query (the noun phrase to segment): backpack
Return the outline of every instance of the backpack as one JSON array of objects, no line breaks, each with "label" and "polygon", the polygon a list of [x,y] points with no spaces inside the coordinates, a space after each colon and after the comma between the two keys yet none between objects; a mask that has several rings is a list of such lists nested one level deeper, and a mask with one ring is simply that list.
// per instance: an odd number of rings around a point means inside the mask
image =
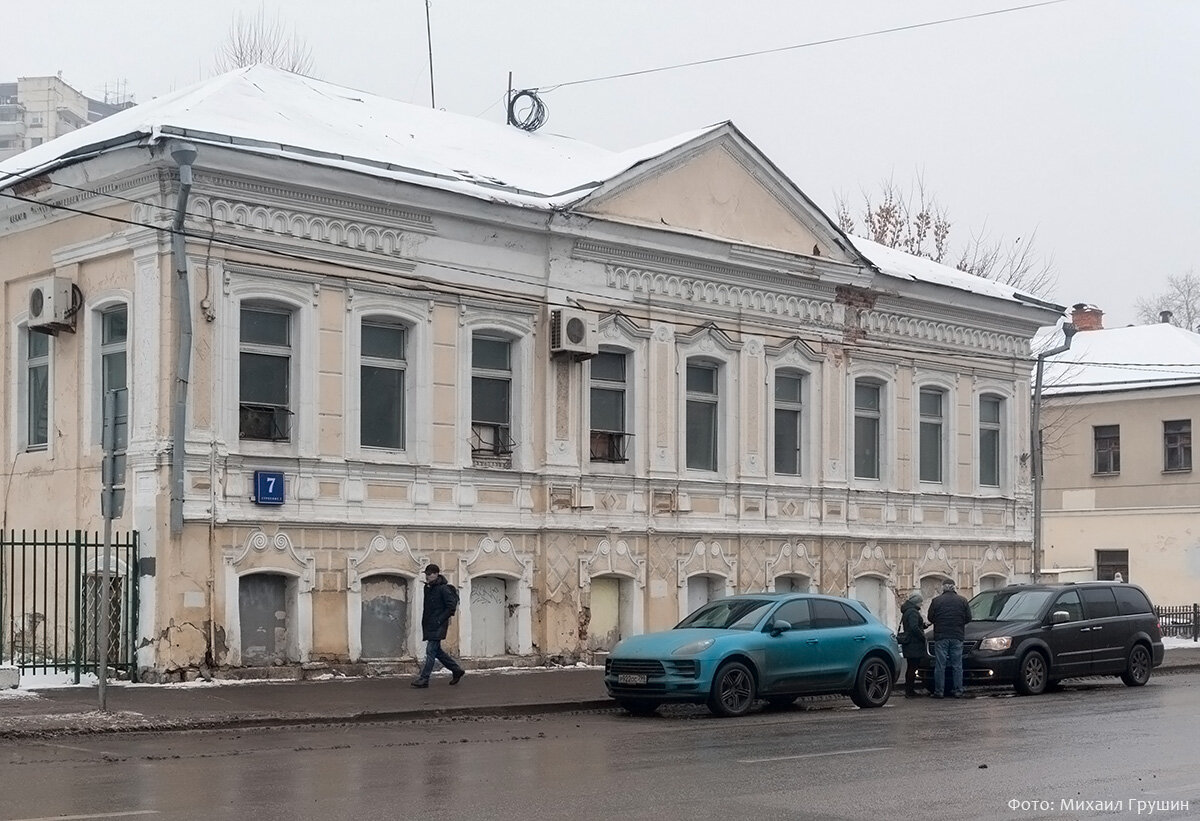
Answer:
[{"label": "backpack", "polygon": [[444,585],[445,589],[446,603],[452,613],[457,611],[459,605],[460,599],[459,593],[457,589],[454,585],[448,582]]}]

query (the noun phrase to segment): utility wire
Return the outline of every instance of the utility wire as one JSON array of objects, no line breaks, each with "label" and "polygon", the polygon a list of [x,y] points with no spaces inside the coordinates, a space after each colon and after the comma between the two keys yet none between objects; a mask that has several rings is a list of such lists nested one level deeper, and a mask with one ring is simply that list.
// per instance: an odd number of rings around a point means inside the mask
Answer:
[{"label": "utility wire", "polygon": [[698,60],[652,68],[625,72],[537,87],[533,90],[548,93],[565,87],[645,75],[679,69],[807,48],[919,29],[950,23],[964,21],[1059,4],[1070,0],[1045,0],[1041,2],[907,25],[779,47]]}]

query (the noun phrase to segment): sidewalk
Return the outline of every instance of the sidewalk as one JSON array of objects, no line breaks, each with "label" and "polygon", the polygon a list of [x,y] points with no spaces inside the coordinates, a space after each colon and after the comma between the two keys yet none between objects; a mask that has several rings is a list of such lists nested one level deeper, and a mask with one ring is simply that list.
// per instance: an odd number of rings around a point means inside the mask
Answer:
[{"label": "sidewalk", "polygon": [[[411,677],[341,678],[317,681],[223,682],[164,685],[110,684],[107,689],[108,713],[98,712],[96,687],[0,691],[0,739],[106,732],[262,727],[322,723],[347,723],[474,715],[517,715],[613,707],[604,689],[601,668],[592,667],[471,670],[457,686],[451,686],[445,671],[435,675],[428,689],[410,688]],[[1168,648],[1163,666],[1155,670],[1156,675],[1175,670],[1200,670],[1200,648]]]}]

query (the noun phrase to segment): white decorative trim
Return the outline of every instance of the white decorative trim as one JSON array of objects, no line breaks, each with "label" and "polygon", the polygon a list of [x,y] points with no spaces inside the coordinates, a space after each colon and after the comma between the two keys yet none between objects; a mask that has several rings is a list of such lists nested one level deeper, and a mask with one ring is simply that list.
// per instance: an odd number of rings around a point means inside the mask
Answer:
[{"label": "white decorative trim", "polygon": [[423,602],[421,583],[424,567],[429,561],[425,558],[414,555],[405,537],[397,533],[390,540],[384,534],[377,534],[359,555],[347,557],[347,622],[350,662],[358,661],[362,654],[362,582],[364,578],[377,575],[393,575],[408,579],[410,583],[408,607],[408,634],[406,643],[411,655],[418,656],[422,638],[421,621]]},{"label": "white decorative trim", "polygon": [[506,643],[515,647],[518,655],[532,654],[532,593],[533,559],[519,556],[511,540],[506,537],[497,540],[488,536],[481,539],[471,558],[460,557],[458,564],[460,602],[458,621],[460,651],[465,656],[472,656],[471,586],[473,578],[480,575],[497,576],[508,579],[508,594],[517,600],[515,611],[510,614],[506,622]]},{"label": "white decorative trim", "polygon": [[242,576],[260,573],[274,573],[297,578],[296,623],[288,625],[289,634],[294,630],[300,663],[310,661],[313,635],[312,592],[315,582],[315,556],[301,557],[287,534],[281,531],[270,537],[261,530],[253,530],[240,550],[236,548],[224,551],[223,570],[225,609],[226,655],[222,663],[236,666],[242,664],[239,581]]},{"label": "white decorative trim", "polygon": [[997,547],[988,547],[980,561],[974,563],[972,575],[974,591],[979,592],[982,578],[990,576],[1003,577],[1007,583],[1015,577],[1015,565],[1005,554],[1003,548]]},{"label": "white decorative trim", "polygon": [[686,591],[688,579],[700,575],[721,577],[725,580],[725,595],[735,595],[738,560],[727,555],[721,543],[715,540],[710,542],[697,541],[688,555],[677,559],[677,583],[679,590],[679,617],[682,621],[688,614],[688,603]]},{"label": "white decorative trim", "polygon": [[631,594],[629,604],[621,603],[619,615],[619,624],[622,636],[644,633],[644,600],[646,581],[646,559],[634,557],[626,541],[618,539],[615,543],[606,537],[597,543],[596,550],[589,556],[579,558],[579,582],[581,591],[586,595],[590,591],[592,579],[603,576],[608,577],[616,576],[628,581]]},{"label": "white decorative trim", "polygon": [[775,592],[777,578],[792,575],[806,576],[814,588],[820,589],[820,561],[808,556],[806,544],[798,543],[794,545],[790,542],[785,542],[776,556],[766,561],[766,591]]},{"label": "white decorative trim", "polygon": [[957,566],[950,560],[946,547],[932,546],[927,549],[922,557],[914,564],[913,577],[914,587],[920,587],[920,581],[925,578],[932,577],[959,581],[959,572]]}]

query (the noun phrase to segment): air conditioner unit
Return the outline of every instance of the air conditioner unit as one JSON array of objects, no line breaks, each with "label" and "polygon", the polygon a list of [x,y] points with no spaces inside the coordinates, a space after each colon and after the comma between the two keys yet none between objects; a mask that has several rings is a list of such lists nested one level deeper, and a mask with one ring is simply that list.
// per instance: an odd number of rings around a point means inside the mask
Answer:
[{"label": "air conditioner unit", "polygon": [[598,322],[592,313],[584,310],[568,308],[552,308],[550,315],[550,349],[553,354],[568,353],[573,354],[579,359],[589,358],[598,352]]},{"label": "air conditioner unit", "polygon": [[30,289],[28,308],[28,326],[32,329],[55,331],[59,329],[72,327],[73,311],[73,291],[71,279],[63,277],[51,277],[34,282]]}]

